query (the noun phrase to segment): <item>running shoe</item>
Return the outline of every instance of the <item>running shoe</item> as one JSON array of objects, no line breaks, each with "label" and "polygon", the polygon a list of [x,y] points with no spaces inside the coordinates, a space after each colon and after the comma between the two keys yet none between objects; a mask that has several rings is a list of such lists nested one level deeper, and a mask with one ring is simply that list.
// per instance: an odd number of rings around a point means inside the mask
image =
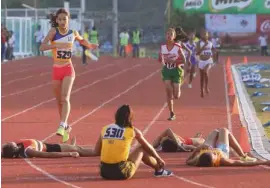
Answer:
[{"label": "running shoe", "polygon": [[168,119],[170,121],[177,119],[176,118],[175,114],[172,112],[171,111],[170,116]]},{"label": "running shoe", "polygon": [[155,171],[154,176],[159,177],[164,177],[173,176],[173,172],[172,172],[168,170],[163,169],[162,171]]},{"label": "running shoe", "polygon": [[65,143],[69,140],[69,133],[70,133],[72,128],[70,126],[66,126],[68,127],[64,130],[63,139],[62,137],[62,142]]},{"label": "running shoe", "polygon": [[242,161],[249,162],[255,162],[258,160],[255,158],[250,157],[247,155],[244,156],[246,157],[240,157],[241,162]]},{"label": "running shoe", "polygon": [[59,136],[63,136],[65,131],[65,128],[63,126],[59,126],[59,128],[57,130],[56,134]]}]

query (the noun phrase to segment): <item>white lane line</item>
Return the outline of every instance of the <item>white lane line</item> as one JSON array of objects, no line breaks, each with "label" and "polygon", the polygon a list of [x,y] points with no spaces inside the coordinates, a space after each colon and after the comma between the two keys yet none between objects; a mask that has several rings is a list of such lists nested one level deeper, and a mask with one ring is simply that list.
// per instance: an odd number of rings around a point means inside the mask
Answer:
[{"label": "white lane line", "polygon": [[[26,89],[11,93],[9,93],[5,95],[1,96],[1,98],[5,98],[11,96],[17,95],[30,91],[38,89],[51,84],[51,80],[50,82],[45,82],[47,83],[42,84],[32,87]],[[90,69],[92,70],[85,71],[81,73],[77,74],[77,77],[91,72],[96,72],[94,71],[105,69],[105,68],[113,66],[114,65],[108,65],[94,69]]]},{"label": "white lane line", "polygon": [[46,66],[42,66],[35,68],[29,68],[20,70],[7,73],[3,74],[3,76],[6,76],[19,73],[26,72],[30,70],[35,70],[46,67],[50,67],[47,65]]},{"label": "white lane line", "polygon": [[[90,84],[84,85],[83,87],[77,88],[78,89],[72,91],[71,94],[77,93],[78,92],[82,90],[92,86],[96,84],[105,80],[111,79],[112,78],[118,76],[118,75],[133,69],[142,65],[136,65],[134,66],[120,71],[107,77],[97,80],[96,80]],[[55,100],[55,98],[52,98],[45,101],[43,101],[35,105],[18,112],[14,114],[4,118],[1,121],[3,122],[17,116],[25,113],[29,111],[37,108],[38,107]]]}]

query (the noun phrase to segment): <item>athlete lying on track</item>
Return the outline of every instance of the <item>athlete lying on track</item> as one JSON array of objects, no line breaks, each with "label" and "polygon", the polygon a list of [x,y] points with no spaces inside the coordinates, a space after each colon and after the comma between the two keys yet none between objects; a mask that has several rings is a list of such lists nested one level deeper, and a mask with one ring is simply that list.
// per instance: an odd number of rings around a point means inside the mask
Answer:
[{"label": "athlete lying on track", "polygon": [[[194,166],[207,167],[230,166],[247,166],[266,165],[270,165],[270,161],[259,161],[255,158],[251,158],[244,153],[241,147],[233,135],[225,128],[215,130],[210,133],[205,142],[205,143],[197,147],[193,152],[186,162],[189,165]],[[229,158],[229,151],[230,147],[240,156],[240,160],[234,160]]]},{"label": "athlete lying on track", "polygon": [[72,140],[72,144],[52,144],[44,143],[38,140],[32,139],[23,139],[16,142],[11,142],[7,143],[2,146],[2,152],[1,157],[4,158],[52,158],[73,157],[80,157],[78,156],[87,157],[94,156],[94,154],[93,150],[85,148],[78,146],[74,145],[76,144],[76,140],[74,137]]},{"label": "athlete lying on track", "polygon": [[[99,138],[97,142],[95,147],[95,151],[96,155],[100,155],[101,157],[100,173],[103,178],[108,179],[120,180],[129,179],[134,175],[140,165],[141,161],[155,170],[154,176],[161,176],[166,177],[172,175],[172,172],[164,169],[165,163],[152,146],[144,137],[141,131],[133,126],[133,112],[129,105],[122,105],[117,111],[115,115],[115,123],[103,127]],[[134,140],[137,140],[140,145],[134,151],[130,153],[131,145]]]},{"label": "athlete lying on track", "polygon": [[199,133],[193,138],[187,138],[185,139],[180,136],[176,134],[170,129],[166,129],[163,133],[154,140],[153,145],[153,147],[157,150],[155,151],[172,152],[184,152],[193,151],[197,146],[202,144],[205,141],[202,137],[201,139],[201,134]]}]

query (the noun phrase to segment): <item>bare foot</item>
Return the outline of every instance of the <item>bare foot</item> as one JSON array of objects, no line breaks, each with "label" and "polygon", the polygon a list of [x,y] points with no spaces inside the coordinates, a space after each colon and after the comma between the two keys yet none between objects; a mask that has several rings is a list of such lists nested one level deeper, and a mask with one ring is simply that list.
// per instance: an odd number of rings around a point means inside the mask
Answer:
[{"label": "bare foot", "polygon": [[209,88],[205,88],[206,94],[209,94],[210,92]]}]

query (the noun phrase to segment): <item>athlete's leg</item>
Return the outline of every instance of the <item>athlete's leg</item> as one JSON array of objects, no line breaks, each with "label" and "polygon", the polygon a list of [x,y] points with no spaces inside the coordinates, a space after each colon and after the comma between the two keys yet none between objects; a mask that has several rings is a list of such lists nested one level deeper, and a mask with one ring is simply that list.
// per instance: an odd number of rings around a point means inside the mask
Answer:
[{"label": "athlete's leg", "polygon": [[160,134],[162,135],[160,135],[155,139],[153,143],[153,147],[156,148],[160,145],[163,138],[167,137],[173,140],[177,143],[179,143],[179,138],[180,140],[183,138],[179,137],[177,136],[179,135],[174,134],[174,133],[170,128],[168,129],[167,129]]},{"label": "athlete's leg", "polygon": [[153,157],[148,153],[140,146],[141,147],[136,148],[130,155],[128,159],[130,161],[134,162],[135,166],[136,166],[136,170],[135,171],[137,170],[142,160],[147,166],[148,166],[156,170],[157,171],[162,169],[159,165],[154,157]]},{"label": "athlete's leg", "polygon": [[173,93],[174,99],[179,99],[181,95],[181,83],[173,83]]},{"label": "athlete's leg", "polygon": [[204,70],[203,69],[200,69],[200,87],[201,97],[204,97],[204,81],[205,83],[204,79],[205,81],[205,77]]},{"label": "athlete's leg", "polygon": [[210,91],[208,86],[209,80],[209,73],[212,63],[210,64],[211,63],[207,64],[205,68],[204,69],[204,82],[205,80],[204,88],[207,94],[209,94]]},{"label": "athlete's leg", "polygon": [[192,84],[191,86],[193,80],[195,71],[195,66],[197,65],[193,64],[192,63],[189,75],[189,88],[192,88]]},{"label": "athlete's leg", "polygon": [[70,96],[73,84],[75,77],[73,76],[68,76],[70,77],[66,77],[63,79],[61,91],[61,102],[62,106],[61,115],[61,121],[67,124],[67,122],[70,112]]},{"label": "athlete's leg", "polygon": [[173,89],[172,82],[169,80],[165,80],[164,82],[166,91],[167,101],[170,112],[171,112],[175,111],[173,109]]},{"label": "athlete's leg", "polygon": [[216,129],[210,133],[205,140],[204,144],[208,145],[214,148],[216,147],[216,144],[219,133],[219,131],[220,130]]},{"label": "athlete's leg", "polygon": [[60,120],[61,118],[62,105],[61,100],[61,91],[62,81],[60,80],[53,80],[52,85],[53,83],[53,89],[57,104],[58,108],[59,116],[60,114]]},{"label": "athlete's leg", "polygon": [[91,157],[96,156],[94,149],[90,148],[86,148],[81,146],[72,145],[68,144],[59,144],[61,149],[61,152],[78,152],[81,157]]}]

